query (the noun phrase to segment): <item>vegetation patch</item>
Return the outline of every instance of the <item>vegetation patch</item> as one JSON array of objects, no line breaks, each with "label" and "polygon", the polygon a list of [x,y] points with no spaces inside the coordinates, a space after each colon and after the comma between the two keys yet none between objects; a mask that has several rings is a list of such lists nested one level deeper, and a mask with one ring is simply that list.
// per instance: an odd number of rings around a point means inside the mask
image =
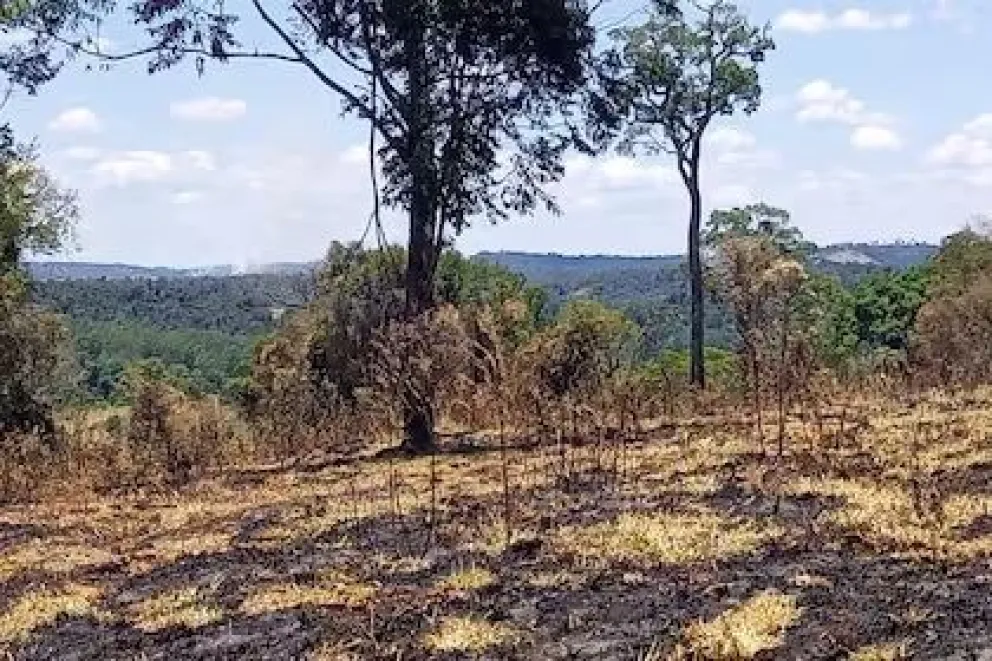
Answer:
[{"label": "vegetation patch", "polygon": [[115,556],[105,550],[76,543],[54,540],[43,540],[35,539],[0,554],[0,581],[6,581],[20,574],[31,571],[40,572],[51,575],[65,575],[73,572],[103,565],[113,561]]},{"label": "vegetation patch", "polygon": [[712,620],[693,623],[684,632],[683,641],[674,654],[675,659],[733,660],[752,659],[762,652],[775,649],[782,645],[785,630],[798,619],[801,611],[797,606],[795,597],[771,591],[767,591],[751,598],[739,605],[730,609]]},{"label": "vegetation patch", "polygon": [[802,479],[792,483],[787,490],[795,494],[812,494],[842,498],[844,505],[830,516],[831,522],[854,532],[870,544],[907,553],[939,554],[950,560],[965,561],[987,556],[992,550],[992,535],[980,534],[966,539],[959,533],[986,516],[992,508],[992,497],[979,494],[955,494],[944,496],[931,490],[914,493],[912,489],[892,483],[880,483],[863,480],[818,480]]},{"label": "vegetation patch", "polygon": [[25,594],[18,599],[0,617],[0,644],[8,644],[23,641],[34,631],[56,621],[60,616],[79,617],[106,617],[95,605],[100,599],[102,592],[99,588],[87,585],[75,584],[55,590],[44,588]]},{"label": "vegetation patch", "polygon": [[437,652],[452,652],[475,653],[482,652],[498,646],[509,644],[518,639],[519,635],[515,630],[505,625],[492,623],[473,616],[444,617],[437,627],[423,637],[424,647]]},{"label": "vegetation patch", "polygon": [[726,517],[714,512],[704,511],[697,513],[665,514],[623,514],[615,522],[563,529],[558,541],[563,550],[588,560],[601,559],[611,561],[630,560],[651,563],[682,565],[726,559],[755,551],[763,544],[780,536],[783,532],[775,526],[761,527],[751,521]]},{"label": "vegetation patch", "polygon": [[169,591],[141,602],[134,609],[134,621],[136,626],[146,632],[153,632],[176,627],[183,627],[189,629],[198,629],[220,621],[224,615],[222,609],[214,603],[212,594],[202,588],[193,586]]},{"label": "vegetation patch", "polygon": [[492,572],[485,568],[472,566],[470,568],[459,570],[444,578],[438,582],[438,587],[445,590],[468,592],[483,589],[493,585],[496,579]]},{"label": "vegetation patch", "polygon": [[900,661],[911,657],[908,643],[904,641],[900,642],[883,643],[866,646],[852,652],[849,656],[849,661]]},{"label": "vegetation patch", "polygon": [[253,593],[241,604],[241,611],[251,615],[256,615],[299,608],[332,607],[361,608],[374,599],[377,589],[373,586],[359,582],[348,576],[337,572],[330,571],[318,576],[313,583],[292,582],[267,586]]}]

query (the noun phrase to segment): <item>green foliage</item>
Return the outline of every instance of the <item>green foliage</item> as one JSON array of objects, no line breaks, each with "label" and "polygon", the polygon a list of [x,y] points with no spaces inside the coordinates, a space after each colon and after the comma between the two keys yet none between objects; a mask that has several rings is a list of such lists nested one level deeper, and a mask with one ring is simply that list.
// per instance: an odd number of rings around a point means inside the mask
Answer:
[{"label": "green foliage", "polygon": [[891,271],[874,274],[864,279],[853,289],[854,311],[857,327],[858,342],[863,351],[886,349],[905,351],[909,346],[917,314],[927,298],[930,275],[928,268],[916,267],[900,273]]},{"label": "green foliage", "polygon": [[61,249],[72,235],[79,214],[75,193],[60,189],[50,174],[37,163],[37,155],[30,149],[9,144],[0,153],[0,276],[21,269],[21,261],[25,254],[49,254]]},{"label": "green foliage", "polygon": [[211,331],[236,336],[249,336],[272,331],[280,313],[301,307],[314,297],[313,275],[264,274],[220,277],[211,276],[195,277],[65,280],[34,282],[31,289],[32,299],[39,304],[64,314],[79,322],[102,324],[134,322],[164,330],[182,330]]},{"label": "green foliage", "polygon": [[930,271],[931,281],[931,295],[935,297],[956,295],[965,291],[974,284],[976,280],[992,272],[992,241],[986,236],[970,229],[948,236],[942,244],[940,250],[933,260]]},{"label": "green foliage", "polygon": [[[659,386],[666,383],[670,380],[683,382],[689,367],[690,355],[686,349],[668,349],[642,364],[642,371],[650,377],[651,381]],[[705,359],[711,384],[719,390],[732,390],[739,387],[740,371],[736,354],[726,349],[707,345],[705,349]]]},{"label": "green foliage", "polygon": [[813,273],[805,282],[800,296],[796,302],[799,323],[806,325],[810,328],[812,345],[817,357],[822,364],[832,368],[841,368],[856,356],[859,345],[858,324],[856,314],[855,298],[851,291],[845,288],[837,278]]},{"label": "green foliage", "polygon": [[72,356],[68,349],[68,333],[61,319],[38,308],[27,300],[28,277],[21,267],[21,259],[25,252],[43,253],[57,250],[72,229],[77,215],[74,196],[59,189],[48,173],[35,162],[33,153],[8,143],[0,152],[0,435],[13,431],[39,431],[49,436],[54,430],[51,418],[51,409],[70,386],[74,377]]},{"label": "green foliage", "polygon": [[304,0],[284,9],[281,17],[256,0],[251,7],[281,46],[289,49],[293,57],[276,57],[246,48],[235,33],[245,15],[212,0],[162,3],[158,0],[142,0],[130,5],[137,21],[152,35],[150,72],[166,68],[193,54],[201,72],[207,58],[218,60],[258,57],[302,63],[326,89],[343,100],[343,112],[370,123],[370,147],[381,167],[381,181],[374,173],[375,203],[407,211],[409,222],[405,286],[407,312],[420,313],[432,307],[437,264],[452,235],[458,235],[479,216],[495,221],[541,208],[559,211],[546,186],[564,176],[564,155],[572,145],[584,146],[569,117],[577,93],[583,89],[596,36],[585,1],[536,0],[500,4],[485,0],[383,0],[372,2]]},{"label": "green foliage", "polygon": [[815,252],[816,245],[804,239],[799,229],[791,225],[791,216],[788,211],[770,206],[764,203],[758,203],[726,210],[717,210],[712,213],[704,230],[703,240],[706,245],[717,248],[719,243],[727,238],[749,236],[767,237],[782,254],[797,258],[806,258]]},{"label": "green foliage", "polygon": [[697,159],[702,135],[715,117],[742,111],[749,115],[758,109],[761,95],[757,66],[775,46],[768,33],[768,27],[754,27],[737,6],[724,0],[717,0],[674,10],[670,2],[655,0],[647,19],[642,25],[617,29],[611,34],[619,48],[608,53],[604,62],[607,82],[600,112],[607,126],[621,130],[623,149],[675,153],[684,178],[693,158]]},{"label": "green foliage", "polygon": [[191,393],[216,393],[231,397],[237,396],[241,388],[239,381],[249,374],[254,338],[211,331],[163,329],[133,321],[119,323],[79,321],[73,324],[77,350],[83,369],[83,386],[89,397],[110,402],[119,401],[129,393],[123,386],[129,364],[145,370],[180,390]]},{"label": "green foliage", "polygon": [[20,32],[30,38],[6,41],[0,48],[0,70],[10,88],[22,88],[31,94],[36,93],[39,87],[53,79],[60,70],[63,60],[70,53],[63,42],[63,35],[73,31],[78,31],[92,23],[113,4],[110,0],[1,0],[0,5],[0,29],[3,33]]}]

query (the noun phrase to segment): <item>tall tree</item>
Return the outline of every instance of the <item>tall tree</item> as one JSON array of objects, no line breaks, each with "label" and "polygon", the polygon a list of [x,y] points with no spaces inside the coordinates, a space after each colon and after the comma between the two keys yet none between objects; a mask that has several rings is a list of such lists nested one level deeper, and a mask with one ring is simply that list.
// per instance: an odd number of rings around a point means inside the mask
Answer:
[{"label": "tall tree", "polygon": [[691,345],[690,378],[694,386],[705,386],[704,349],[704,278],[701,251],[701,228],[704,210],[701,188],[701,165],[703,137],[715,118],[741,111],[749,115],[758,109],[762,92],[757,68],[774,45],[767,26],[754,26],[734,3],[721,0],[675,2],[671,0],[655,0],[644,24],[616,29],[611,35],[617,44],[603,56],[604,94],[593,106],[607,133],[620,133],[619,149],[624,153],[673,154],[690,201],[688,244],[691,298]]},{"label": "tall tree", "polygon": [[816,248],[815,244],[806,240],[799,229],[791,224],[791,214],[786,210],[774,207],[763,202],[730,209],[720,209],[712,212],[704,229],[703,242],[704,246],[715,246],[727,238],[750,236],[768,238],[781,253],[794,258],[804,258],[814,252]]},{"label": "tall tree", "polygon": [[34,160],[33,152],[8,144],[0,150],[0,437],[9,432],[42,432],[48,435],[54,430],[50,410],[59,387],[67,381],[70,362],[68,334],[60,319],[39,309],[27,300],[27,277],[21,266],[21,258],[27,254],[50,253],[56,251],[70,234],[77,215],[74,195],[60,190],[49,176]]},{"label": "tall tree", "polygon": [[[528,213],[540,206],[558,210],[544,186],[563,176],[562,157],[576,135],[565,119],[575,92],[584,86],[587,60],[595,38],[586,4],[580,0],[297,0],[284,4],[285,16],[277,16],[259,0],[244,3],[236,10],[212,0],[139,0],[132,6],[138,23],[145,25],[151,42],[143,51],[109,57],[151,55],[150,71],[160,70],[193,56],[200,71],[208,59],[223,61],[245,58],[276,60],[302,67],[343,100],[344,112],[368,121],[372,129],[373,148],[383,169],[382,203],[405,210],[409,218],[405,280],[406,315],[415,316],[434,307],[434,278],[443,248],[478,215],[497,221],[512,213]],[[266,25],[282,48],[266,52],[242,46],[234,31],[241,19],[252,17]],[[406,422],[406,445],[413,450],[430,449],[435,439],[428,420],[411,413]]]}]

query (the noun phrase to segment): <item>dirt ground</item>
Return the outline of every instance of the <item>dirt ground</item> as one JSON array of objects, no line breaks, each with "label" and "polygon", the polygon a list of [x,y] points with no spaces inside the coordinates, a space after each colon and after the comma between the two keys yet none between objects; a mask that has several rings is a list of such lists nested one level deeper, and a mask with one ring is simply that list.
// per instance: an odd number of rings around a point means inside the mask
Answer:
[{"label": "dirt ground", "polygon": [[512,448],[504,455],[491,438],[470,449],[452,447],[434,459],[367,459],[315,469],[258,468],[225,474],[177,494],[56,503],[0,510],[0,646],[10,659],[638,659],[992,659],[992,397],[974,396],[953,401],[938,397],[907,407],[860,403],[860,425],[791,423],[784,457],[762,454],[748,431],[712,420],[692,424],[666,424],[632,437]]}]

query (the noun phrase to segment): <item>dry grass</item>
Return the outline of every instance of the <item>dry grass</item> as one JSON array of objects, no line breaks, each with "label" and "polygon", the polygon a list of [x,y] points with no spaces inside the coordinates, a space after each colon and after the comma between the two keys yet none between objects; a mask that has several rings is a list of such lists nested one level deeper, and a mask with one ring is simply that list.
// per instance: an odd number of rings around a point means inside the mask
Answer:
[{"label": "dry grass", "polygon": [[92,585],[69,585],[54,591],[44,588],[24,594],[5,612],[0,617],[0,644],[7,644],[24,640],[34,631],[56,621],[60,616],[81,617],[87,616],[98,617],[106,617],[96,606],[103,592]]},{"label": "dry grass", "polygon": [[872,645],[861,648],[851,653],[848,657],[849,661],[899,661],[910,658],[909,646],[907,642],[899,642],[897,643],[885,643]]},{"label": "dry grass", "polygon": [[504,625],[491,623],[475,617],[445,617],[436,628],[423,637],[424,647],[437,652],[455,652],[476,653],[513,642],[519,637],[516,631]]},{"label": "dry grass", "polygon": [[0,556],[0,581],[6,581],[22,573],[33,571],[55,576],[69,574],[76,571],[103,565],[114,560],[113,554],[101,549],[65,540],[54,539],[46,540],[35,539],[5,551]]},{"label": "dry grass", "polygon": [[197,629],[220,621],[223,617],[223,611],[213,602],[213,598],[209,591],[198,587],[188,587],[180,589],[172,590],[140,602],[134,609],[133,620],[136,626],[144,631],[152,632],[175,627],[184,627],[190,629]]},{"label": "dry grass", "polygon": [[992,511],[992,496],[965,494],[955,494],[932,506],[934,512],[925,512],[922,518],[918,514],[911,491],[897,484],[873,482],[868,480],[817,480],[804,478],[787,485],[787,491],[795,495],[813,495],[839,498],[843,504],[839,510],[830,515],[831,522],[858,535],[868,543],[883,550],[893,550],[909,556],[939,556],[951,561],[967,561],[992,555],[992,536],[985,535],[970,539],[961,539],[960,531]]},{"label": "dry grass", "polygon": [[437,586],[443,590],[447,590],[467,592],[484,589],[494,584],[496,579],[492,572],[485,568],[473,567],[457,571],[439,581]]},{"label": "dry grass", "polygon": [[612,561],[625,560],[678,565],[727,559],[754,551],[763,544],[781,535],[783,531],[772,525],[762,527],[748,520],[730,518],[711,511],[703,510],[697,513],[647,515],[643,514],[623,514],[614,522],[562,530],[558,541],[562,550],[588,560]]},{"label": "dry grass", "polygon": [[308,653],[306,657],[306,661],[361,661],[361,657],[353,651],[345,644],[337,642],[328,642],[321,645]]},{"label": "dry grass", "polygon": [[[676,443],[660,432],[624,448],[624,476],[613,483],[584,482],[584,449],[573,449],[578,487],[558,480],[560,458],[546,451],[513,451],[509,468],[513,506],[510,531],[502,521],[501,466],[498,453],[437,456],[437,548],[429,548],[423,524],[429,511],[429,460],[363,461],[304,472],[268,466],[207,481],[180,492],[5,508],[2,518],[16,536],[36,523],[39,539],[12,542],[0,554],[0,582],[4,598],[21,593],[27,581],[73,582],[104,581],[107,587],[131,583],[154,597],[114,614],[150,632],[172,627],[199,627],[226,619],[239,625],[261,614],[296,611],[305,622],[332,619],[337,627],[307,635],[327,642],[308,658],[352,660],[421,644],[436,652],[479,653],[519,642],[521,658],[539,658],[552,637],[594,639],[603,632],[629,638],[630,648],[644,650],[649,642],[630,633],[629,622],[617,623],[596,591],[603,575],[632,589],[619,591],[617,612],[666,609],[645,596],[659,580],[691,580],[687,598],[672,611],[712,614],[714,601],[739,592],[725,587],[753,583],[754,553],[772,542],[787,552],[767,556],[778,585],[808,596],[806,614],[778,646],[799,612],[792,597],[766,592],[676,635],[665,630],[654,649],[658,661],[679,642],[682,658],[731,659],[796,654],[822,633],[839,642],[830,650],[840,658],[867,642],[857,628],[884,611],[895,642],[928,627],[946,634],[951,625],[943,590],[913,598],[917,572],[899,573],[897,564],[910,558],[928,581],[975,594],[974,580],[961,578],[992,555],[988,524],[992,499],[981,483],[992,460],[992,396],[967,410],[928,411],[925,420],[939,431],[914,452],[909,439],[922,414],[886,404],[871,410],[872,428],[840,451],[828,442],[807,445],[799,422],[792,423],[780,481],[770,490],[764,476],[771,463],[757,455],[747,432],[718,420]],[[100,614],[95,594],[70,588],[32,592],[12,603],[0,623],[0,640],[16,641],[64,613]],[[562,608],[592,612],[571,620],[567,631],[550,630],[533,614],[535,590],[562,600]],[[909,480],[921,474],[943,490],[937,502],[918,515]],[[229,571],[241,577],[246,561],[252,578],[221,595],[203,584],[203,576]],[[859,648],[852,659],[899,659],[907,655],[901,642]],[[509,595],[521,595],[506,625],[486,620],[487,607],[505,608]],[[852,577],[870,580],[877,593],[847,595]],[[936,560],[965,564],[948,577],[931,571]],[[436,620],[437,614],[468,607],[480,615]],[[873,611],[835,614],[851,600]],[[782,511],[771,512],[768,496],[782,495]],[[852,535],[868,547],[849,557]],[[507,543],[527,540],[540,537],[507,553]],[[363,626],[380,638],[374,651]],[[917,638],[924,651],[939,643]],[[119,603],[109,591],[104,607]],[[433,622],[423,630],[406,622]]]},{"label": "dry grass", "polygon": [[374,586],[359,582],[348,576],[337,572],[324,572],[311,584],[292,582],[267,586],[252,593],[241,605],[242,612],[252,615],[256,615],[300,608],[340,607],[353,608],[363,607],[373,599],[377,591]]},{"label": "dry grass", "polygon": [[785,632],[789,626],[797,620],[801,612],[796,603],[795,597],[770,591],[755,596],[709,621],[695,623],[686,628],[682,642],[673,655],[675,659],[703,659],[717,661],[732,661],[755,658],[759,653],[777,648],[782,645]]}]

